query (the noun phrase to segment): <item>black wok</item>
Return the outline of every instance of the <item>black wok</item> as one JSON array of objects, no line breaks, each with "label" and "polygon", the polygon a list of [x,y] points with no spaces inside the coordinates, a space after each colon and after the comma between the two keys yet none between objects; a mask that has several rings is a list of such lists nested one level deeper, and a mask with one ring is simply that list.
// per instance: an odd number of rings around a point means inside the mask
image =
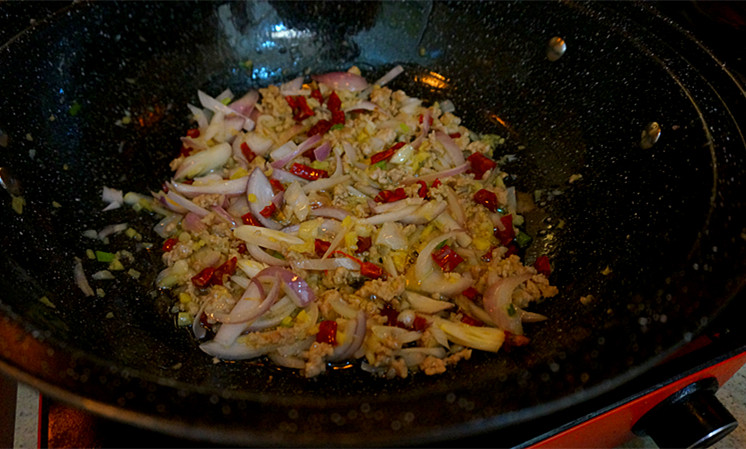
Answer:
[{"label": "black wok", "polygon": [[[48,394],[101,415],[183,437],[243,445],[376,445],[426,443],[500,429],[557,411],[632,380],[699,333],[720,313],[726,313],[746,274],[743,212],[745,193],[744,91],[734,77],[705,47],[648,6],[628,3],[285,3],[106,3],[76,4],[24,31],[0,49],[0,162],[6,192],[0,192],[0,368]],[[102,186],[147,193],[169,176],[168,161],[179,151],[179,137],[190,124],[186,102],[196,103],[197,88],[215,94],[229,86],[236,93],[305,74],[345,69],[356,63],[371,80],[398,63],[407,70],[390,85],[431,101],[450,98],[470,129],[504,135],[508,143],[499,155],[514,154],[508,182],[538,199],[538,208],[526,216],[534,242],[525,259],[548,253],[555,268],[551,278],[561,295],[534,308],[551,319],[527,328],[532,345],[496,355],[480,354],[441,375],[377,380],[354,367],[310,379],[257,362],[212,364],[185,332],[171,325],[169,297],[152,286],[160,264],[159,240],[151,230],[156,218],[124,208],[102,213]],[[85,258],[86,249],[116,250],[127,247],[138,257],[139,279],[124,275],[94,284],[105,291],[104,297],[85,297],[72,280],[75,257],[81,258],[88,273],[101,268]],[[149,251],[121,234],[104,246],[83,236],[83,231],[125,221],[157,245]],[[546,58],[546,44],[554,35],[566,39],[567,53],[554,63]],[[653,121],[663,130],[653,147],[641,149],[641,132]],[[12,195],[26,199],[21,215],[12,209]],[[586,294],[596,298],[587,305],[579,300]]]}]

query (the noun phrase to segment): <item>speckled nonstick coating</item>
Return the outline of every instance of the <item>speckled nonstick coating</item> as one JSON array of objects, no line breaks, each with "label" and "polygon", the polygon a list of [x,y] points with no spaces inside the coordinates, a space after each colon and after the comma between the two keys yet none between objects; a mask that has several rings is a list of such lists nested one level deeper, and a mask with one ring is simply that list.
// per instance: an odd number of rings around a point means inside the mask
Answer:
[{"label": "speckled nonstick coating", "polygon": [[[629,381],[698,333],[725,307],[744,281],[746,246],[743,236],[744,172],[744,94],[724,67],[698,42],[647,6],[634,4],[512,3],[172,3],[80,3],[32,27],[0,49],[0,129],[9,141],[0,150],[0,166],[14,174],[26,203],[21,216],[11,209],[11,195],[0,191],[0,368],[46,393],[105,416],[187,438],[240,445],[379,445],[426,443],[497,430],[553,412]],[[345,69],[356,63],[370,80],[399,63],[407,70],[390,85],[431,101],[451,98],[465,125],[477,131],[504,135],[508,142],[496,157],[515,153],[508,181],[522,192],[541,190],[540,210],[527,215],[529,232],[536,238],[525,259],[548,253],[555,268],[550,280],[560,287],[560,295],[533,308],[551,319],[526,327],[533,344],[496,355],[479,353],[441,375],[381,381],[352,366],[311,379],[255,361],[213,364],[186,332],[171,325],[168,296],[154,289],[153,280],[160,268],[160,251],[137,249],[135,242],[120,234],[107,246],[83,237],[82,231],[125,221],[159,246],[151,227],[158,219],[126,208],[103,212],[102,186],[147,193],[169,176],[168,162],[179,151],[179,137],[189,125],[187,102],[197,103],[197,88],[215,95],[228,86],[236,93],[306,74]],[[128,248],[138,257],[139,280],[120,273],[114,281],[93,282],[105,290],[105,297],[85,297],[73,282],[74,257],[82,258],[87,273],[103,268],[85,257],[86,248],[109,250]],[[640,149],[641,132],[650,121],[660,123],[662,136],[651,149]],[[546,44],[552,36],[564,37],[568,51],[556,62],[546,59]],[[442,75],[442,85],[424,82],[432,72]],[[133,122],[121,126],[115,123],[128,113]],[[591,294],[596,299],[586,306],[579,298]],[[55,305],[53,309],[37,300],[44,295]]]}]

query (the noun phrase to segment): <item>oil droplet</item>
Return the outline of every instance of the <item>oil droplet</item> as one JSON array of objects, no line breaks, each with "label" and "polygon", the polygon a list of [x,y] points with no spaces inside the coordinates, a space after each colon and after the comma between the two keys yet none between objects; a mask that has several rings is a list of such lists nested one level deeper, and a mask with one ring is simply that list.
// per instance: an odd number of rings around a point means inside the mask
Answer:
[{"label": "oil droplet", "polygon": [[566,49],[566,44],[564,40],[560,37],[555,36],[550,39],[548,43],[547,50],[546,54],[548,59],[553,62],[557,60],[565,53]]},{"label": "oil droplet", "polygon": [[652,147],[658,140],[661,134],[661,128],[657,122],[651,122],[646,126],[641,135],[640,147],[643,149],[648,149]]}]

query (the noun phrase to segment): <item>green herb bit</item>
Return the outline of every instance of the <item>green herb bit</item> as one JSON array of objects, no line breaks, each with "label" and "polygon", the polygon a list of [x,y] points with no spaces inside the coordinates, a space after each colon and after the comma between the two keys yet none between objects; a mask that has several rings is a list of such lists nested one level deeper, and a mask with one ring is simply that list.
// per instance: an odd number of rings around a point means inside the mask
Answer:
[{"label": "green herb bit", "polygon": [[75,116],[81,111],[82,107],[82,105],[75,100],[70,106],[68,111],[71,116]]},{"label": "green herb bit", "polygon": [[334,125],[329,129],[332,130],[339,130],[344,128],[344,125],[340,123]]},{"label": "green herb bit", "polygon": [[113,253],[102,251],[98,251],[98,249],[95,253],[96,261],[101,262],[109,263],[115,260],[115,254]]},{"label": "green herb bit", "polygon": [[510,304],[507,308],[508,315],[512,317],[513,316],[515,316],[517,312],[513,304]]}]

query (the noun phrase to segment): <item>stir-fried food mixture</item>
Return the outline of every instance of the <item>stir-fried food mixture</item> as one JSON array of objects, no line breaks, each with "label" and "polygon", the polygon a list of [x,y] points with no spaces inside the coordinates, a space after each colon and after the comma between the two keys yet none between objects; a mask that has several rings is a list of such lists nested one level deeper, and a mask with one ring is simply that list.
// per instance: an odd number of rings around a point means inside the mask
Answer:
[{"label": "stir-fried food mixture", "polygon": [[278,365],[298,369],[307,377],[317,376],[333,364],[359,363],[363,370],[390,378],[418,371],[434,375],[471,356],[473,350],[498,352],[503,345],[525,345],[523,323],[544,320],[544,316],[526,310],[530,303],[558,293],[547,279],[551,267],[545,255],[527,267],[517,254],[530,238],[521,230],[522,218],[516,211],[515,191],[502,183],[505,176],[491,155],[500,138],[479,135],[463,126],[450,101],[429,104],[385,85],[402,70],[399,66],[372,84],[354,67],[346,72],[329,73],[262,88],[237,98],[228,90],[214,97],[198,91],[201,107],[189,106],[197,125],[183,136],[181,154],[170,163],[175,175],[153,197],[150,206],[165,216],[156,229],[163,237],[164,269],[157,278],[159,287],[170,289],[174,299],[173,311],[179,325],[191,328],[203,351],[218,361],[265,357]]}]

